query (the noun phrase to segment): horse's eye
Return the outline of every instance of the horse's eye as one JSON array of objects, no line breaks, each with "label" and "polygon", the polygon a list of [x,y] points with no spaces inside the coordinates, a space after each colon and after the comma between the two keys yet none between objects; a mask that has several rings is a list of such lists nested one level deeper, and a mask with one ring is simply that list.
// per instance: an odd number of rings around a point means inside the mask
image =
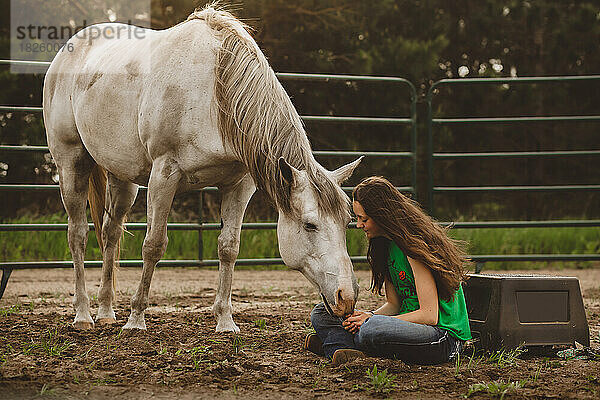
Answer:
[{"label": "horse's eye", "polygon": [[308,231],[315,231],[317,230],[317,226],[315,224],[309,223],[305,223],[304,225],[304,229]]}]

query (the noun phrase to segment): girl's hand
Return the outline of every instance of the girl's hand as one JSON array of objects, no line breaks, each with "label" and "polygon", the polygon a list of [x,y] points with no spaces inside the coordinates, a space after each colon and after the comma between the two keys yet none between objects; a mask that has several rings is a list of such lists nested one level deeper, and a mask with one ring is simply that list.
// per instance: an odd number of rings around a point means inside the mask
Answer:
[{"label": "girl's hand", "polygon": [[343,328],[352,333],[357,333],[363,323],[369,318],[374,314],[374,313],[355,310],[352,315],[342,322]]}]

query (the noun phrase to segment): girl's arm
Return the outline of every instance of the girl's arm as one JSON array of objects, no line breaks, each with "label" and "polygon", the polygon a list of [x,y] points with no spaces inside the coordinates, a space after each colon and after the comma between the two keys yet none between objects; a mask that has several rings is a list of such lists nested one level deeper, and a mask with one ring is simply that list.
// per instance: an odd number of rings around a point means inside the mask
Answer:
[{"label": "girl's arm", "polygon": [[[429,325],[436,325],[438,322],[438,299],[437,288],[434,277],[429,269],[419,261],[408,257],[407,258],[412,269],[415,280],[416,290],[420,308],[414,311],[398,315],[392,315],[396,318],[411,322]],[[392,285],[386,281],[386,296],[388,299],[388,303],[380,308],[381,309],[387,306],[391,297],[398,301],[398,296]]]},{"label": "girl's arm", "polygon": [[384,286],[386,299],[386,303],[374,311],[374,314],[393,316],[397,315],[400,311],[402,302],[399,296],[390,280],[386,277],[384,282]]},{"label": "girl's arm", "polygon": [[393,316],[398,314],[400,310],[401,302],[397,293],[394,288],[393,284],[386,278],[384,283],[385,285],[386,303],[373,312],[366,312],[355,310],[353,314],[342,322],[343,327],[351,333],[356,333],[364,322],[374,314]]},{"label": "girl's arm", "polygon": [[[438,322],[438,302],[437,287],[433,276],[430,270],[419,261],[407,257],[412,269],[415,280],[416,290],[420,309],[403,314],[399,314],[402,302],[392,283],[386,278],[384,283],[386,298],[386,303],[373,312],[374,314],[387,315],[410,322],[431,325],[436,325]],[[355,311],[354,314],[342,322],[345,329],[352,333],[356,333],[360,327],[372,314],[368,312]]]}]

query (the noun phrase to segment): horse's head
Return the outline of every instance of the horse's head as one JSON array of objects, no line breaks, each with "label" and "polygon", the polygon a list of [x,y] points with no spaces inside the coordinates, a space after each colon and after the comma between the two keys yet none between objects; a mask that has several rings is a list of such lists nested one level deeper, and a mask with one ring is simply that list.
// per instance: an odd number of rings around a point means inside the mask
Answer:
[{"label": "horse's head", "polygon": [[[300,272],[317,287],[329,311],[338,316],[343,316],[353,311],[358,295],[358,286],[351,261],[346,248],[346,229],[351,217],[347,211],[339,212],[327,212],[320,206],[318,194],[306,171],[301,171],[292,167],[282,157],[279,161],[279,168],[285,185],[289,188],[291,211],[283,211],[279,208],[279,217],[277,230],[280,255],[287,266]],[[343,202],[339,206],[339,210],[348,210],[347,196],[340,192],[339,185],[350,176],[362,159],[357,160],[334,171],[324,171],[322,178],[331,180],[332,185],[327,185],[336,189],[338,201]]]}]

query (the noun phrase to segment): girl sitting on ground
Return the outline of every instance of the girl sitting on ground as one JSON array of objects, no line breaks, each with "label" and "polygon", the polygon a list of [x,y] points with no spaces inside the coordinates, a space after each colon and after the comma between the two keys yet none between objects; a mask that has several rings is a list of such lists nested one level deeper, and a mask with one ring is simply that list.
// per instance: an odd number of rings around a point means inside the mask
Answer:
[{"label": "girl sitting on ground", "polygon": [[311,314],[311,321],[316,333],[308,335],[305,341],[305,348],[315,353],[332,359],[334,365],[339,365],[354,359],[368,355],[398,359],[414,364],[440,364],[449,361],[462,351],[465,341],[471,339],[471,335],[463,291],[461,285],[466,277],[463,265],[467,260],[458,242],[448,237],[445,230],[439,226],[413,201],[403,195],[387,180],[381,177],[371,177],[363,180],[353,191],[353,208],[357,221],[357,228],[363,229],[369,241],[367,259],[372,272],[371,291],[380,295],[385,291],[385,304],[373,311],[357,311],[343,319],[330,314],[323,303],[316,305]]}]

